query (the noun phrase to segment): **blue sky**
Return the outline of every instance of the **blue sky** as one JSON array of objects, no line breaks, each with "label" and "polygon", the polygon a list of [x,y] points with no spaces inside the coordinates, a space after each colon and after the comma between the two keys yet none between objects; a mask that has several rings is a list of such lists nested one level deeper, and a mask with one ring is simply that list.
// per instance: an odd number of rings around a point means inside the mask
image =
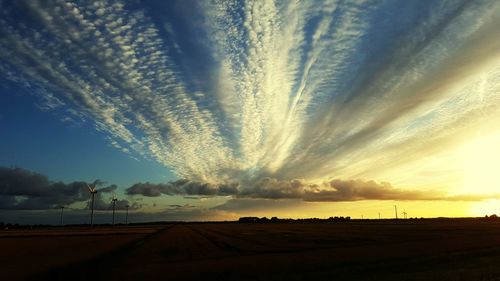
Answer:
[{"label": "blue sky", "polygon": [[48,176],[53,180],[69,182],[76,180],[81,180],[90,182],[98,178],[122,186],[128,186],[138,181],[161,182],[171,180],[173,176],[165,167],[149,159],[135,159],[111,146],[103,134],[97,131],[88,123],[72,123],[65,121],[63,113],[44,110],[39,105],[41,100],[12,84],[2,90],[0,109],[1,114],[0,127],[3,132],[8,132],[0,141],[1,166],[21,167],[42,173]]},{"label": "blue sky", "polygon": [[[307,202],[351,202],[376,200],[439,201],[467,201],[496,200],[500,183],[488,167],[500,159],[500,153],[493,144],[499,137],[499,39],[492,35],[500,22],[498,1],[116,1],[69,2],[54,0],[1,2],[0,23],[0,128],[0,166],[21,168],[47,176],[51,182],[91,182],[98,179],[118,186],[115,192],[132,202],[143,202],[142,212],[158,212],[167,208],[221,218],[239,216],[234,203],[250,200],[264,210],[269,208],[268,200],[277,205],[284,204],[282,200],[298,200],[300,206],[283,208],[283,214],[298,215],[307,209],[316,215],[322,207]],[[480,171],[473,162],[485,163]],[[224,210],[220,205],[228,204],[232,209]],[[463,210],[452,215],[468,214]]]}]

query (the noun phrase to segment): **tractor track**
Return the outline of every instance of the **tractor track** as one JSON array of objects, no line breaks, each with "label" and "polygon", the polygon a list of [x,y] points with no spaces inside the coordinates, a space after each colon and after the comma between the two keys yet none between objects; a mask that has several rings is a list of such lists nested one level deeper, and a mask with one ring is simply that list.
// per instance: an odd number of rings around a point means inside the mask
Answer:
[{"label": "tractor track", "polygon": [[128,258],[143,244],[163,234],[175,226],[177,224],[172,224],[132,241],[116,249],[89,260],[52,269],[44,273],[38,274],[27,280],[73,280],[77,281],[92,280],[109,280],[108,273],[114,268],[116,268],[125,263]]}]

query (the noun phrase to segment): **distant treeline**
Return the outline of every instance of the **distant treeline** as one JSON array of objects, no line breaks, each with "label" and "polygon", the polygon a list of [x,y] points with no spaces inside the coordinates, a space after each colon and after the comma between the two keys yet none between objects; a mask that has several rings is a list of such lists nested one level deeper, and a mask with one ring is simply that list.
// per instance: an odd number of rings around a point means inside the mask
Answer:
[{"label": "distant treeline", "polygon": [[347,221],[351,220],[351,217],[342,217],[344,216],[339,217],[335,216],[336,217],[330,217],[327,219],[314,218],[294,219],[287,218],[285,219],[274,217],[270,219],[266,217],[243,217],[239,218],[238,222],[249,223],[266,223],[287,222],[324,222],[343,221]]},{"label": "distant treeline", "polygon": [[[326,219],[314,218],[295,219],[274,217],[270,218],[264,217],[240,217],[238,221],[165,221],[143,222],[123,224],[117,224],[114,226],[141,226],[160,225],[179,224],[202,223],[207,224],[230,223],[267,223],[290,222],[318,223],[331,222],[342,222],[351,221],[351,217],[336,216],[334,217],[330,217]],[[24,229],[52,227],[88,227],[88,224],[77,224],[53,225],[43,224],[25,225],[21,224],[0,222],[0,231],[12,229]],[[495,213],[489,216],[487,215],[483,217],[455,218],[440,217],[434,218],[416,218],[400,219],[397,221],[412,220],[441,221],[439,220],[452,221],[466,220],[491,221],[500,222],[500,218]],[[112,224],[98,224],[93,227],[112,227]],[[362,219],[362,221],[379,221],[380,219]],[[381,219],[387,221],[396,219]],[[360,221],[359,219],[355,221]]]},{"label": "distant treeline", "polygon": [[[289,222],[337,222],[350,221],[351,217],[336,216],[334,217],[330,217],[326,219],[316,218],[306,218],[298,219],[282,218],[274,217],[270,218],[264,217],[258,218],[260,217],[240,217],[238,222],[243,223],[266,223]],[[480,218],[448,218],[444,217],[434,218],[419,218],[421,220],[449,220],[472,219],[477,219],[482,220],[484,219],[489,220],[500,221],[500,218],[495,214],[488,216],[487,215],[483,218],[479,217]],[[380,219],[363,219],[366,221],[375,221]],[[401,220],[414,220],[418,218],[409,218],[407,219],[398,219]],[[383,219],[386,220],[395,220],[393,219]]]}]

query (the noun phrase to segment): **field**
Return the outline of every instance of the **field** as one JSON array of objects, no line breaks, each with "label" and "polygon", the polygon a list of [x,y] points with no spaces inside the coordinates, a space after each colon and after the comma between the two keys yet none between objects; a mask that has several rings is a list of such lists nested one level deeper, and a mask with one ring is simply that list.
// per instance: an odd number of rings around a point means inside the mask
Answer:
[{"label": "field", "polygon": [[480,219],[428,219],[424,220],[383,220],[306,223],[186,223],[140,226],[48,228],[0,231],[0,263],[2,267],[2,280],[271,280],[500,280],[500,221]]}]

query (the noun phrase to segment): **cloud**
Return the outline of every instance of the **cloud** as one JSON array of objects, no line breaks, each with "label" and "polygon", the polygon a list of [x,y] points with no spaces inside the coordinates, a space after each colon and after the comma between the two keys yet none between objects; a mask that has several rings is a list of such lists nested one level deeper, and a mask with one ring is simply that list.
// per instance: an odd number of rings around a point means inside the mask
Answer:
[{"label": "cloud", "polygon": [[[490,198],[498,198],[499,194],[468,194],[448,195],[440,192],[430,191],[399,189],[386,182],[378,183],[374,181],[352,180],[343,180],[337,179],[317,184],[309,183],[303,180],[280,180],[267,177],[261,179],[251,186],[242,186],[238,183],[228,184],[215,184],[205,183],[183,179],[166,183],[155,184],[149,183],[137,183],[126,189],[126,195],[139,195],[147,197],[182,195],[188,198],[207,198],[217,196],[228,196],[234,199],[242,198],[267,199],[279,200],[286,199],[300,200],[310,202],[338,202],[368,200],[435,200],[458,201],[477,201]],[[86,209],[90,208],[90,198],[86,182],[77,181],[68,183],[50,181],[45,175],[19,168],[12,168],[0,167],[0,209],[36,210],[57,208],[61,206],[70,206],[76,203],[84,203]],[[97,180],[90,184],[99,186],[94,206],[98,210],[108,210],[112,209],[111,195],[116,192],[118,187],[112,184],[105,186],[103,181]],[[116,210],[124,210],[128,207],[131,211],[141,209],[144,205],[137,202],[119,198],[116,202]],[[177,206],[171,205],[177,209],[185,209],[187,205]],[[71,207],[76,210],[81,207]]]},{"label": "cloud", "polygon": [[[398,189],[388,183],[358,180],[333,180],[319,184],[313,184],[299,179],[286,181],[267,177],[260,179],[255,185],[243,187],[236,184],[228,185],[217,185],[185,180],[180,180],[162,184],[141,183],[135,184],[126,190],[127,195],[154,197],[165,195],[184,195],[191,199],[224,196],[226,200],[211,207],[189,204],[168,204],[152,211],[143,209],[148,205],[140,202],[141,197],[130,200],[121,199],[116,202],[116,208],[118,212],[118,220],[122,222],[124,211],[128,208],[130,212],[129,222],[180,220],[195,221],[236,219],[242,214],[252,214],[256,212],[260,214],[285,214],[287,209],[304,208],[315,202],[346,202],[364,200],[382,200],[415,201],[423,200],[446,201],[477,201],[494,198],[500,198],[500,194],[475,194],[449,195],[437,192]],[[55,224],[59,223],[59,206],[65,206],[65,223],[88,223],[90,198],[86,182],[63,183],[50,181],[46,176],[20,168],[10,168],[0,167],[0,207],[3,211],[0,216],[0,220],[5,222],[40,223]],[[109,212],[112,208],[110,195],[118,189],[115,185],[104,186],[103,181],[96,180],[93,184],[99,185],[95,203],[96,219],[99,223],[109,223]]]},{"label": "cloud", "polygon": [[[336,179],[318,184],[314,184],[308,183],[302,180],[280,181],[272,178],[263,178],[252,188],[243,189],[237,196],[242,197],[276,199],[300,199],[311,202],[338,202],[368,200],[461,200],[469,200],[472,198],[467,195],[452,197],[440,192],[431,191],[400,189],[393,187],[390,183],[384,182],[378,183],[374,181],[354,180],[346,180]],[[484,196],[473,196],[475,200],[490,198],[491,194]]]},{"label": "cloud", "polygon": [[[171,169],[180,177],[191,180],[158,185],[139,183],[127,192],[155,197],[162,194],[259,196],[265,198],[299,198],[316,201],[356,200],[375,198],[426,198],[416,191],[404,191],[382,184],[346,180],[331,186],[331,179],[375,179],[393,182],[402,164],[417,162],[436,153],[435,149],[479,126],[500,113],[499,36],[493,36],[500,21],[500,3],[496,1],[406,1],[394,2],[280,1],[204,1],[200,3],[180,2],[153,6],[165,9],[165,14],[147,5],[131,5],[124,1],[111,1],[71,3],[55,0],[49,6],[41,1],[3,2],[0,16],[0,75],[44,99],[44,108],[64,112],[77,122],[92,122],[96,130],[103,132],[112,146],[137,158],[151,158]],[[265,180],[302,178],[306,182],[329,181],[317,190],[315,185],[279,180]],[[184,12],[178,22],[169,12]],[[490,128],[499,130],[497,123]]]},{"label": "cloud", "polygon": [[147,182],[148,183],[139,183],[135,184],[127,189],[127,194],[132,195],[136,195],[138,194],[149,197],[156,197],[161,196],[163,192],[161,191],[166,191],[167,189],[167,185],[161,184],[151,184]]},{"label": "cloud", "polygon": [[391,186],[391,184],[385,182],[379,183],[372,181],[351,180],[347,181],[338,180],[329,181],[329,188],[322,190],[314,189],[306,191],[305,196],[305,201],[346,201],[369,200],[447,200],[444,196],[438,193],[426,191],[421,191],[397,189]]},{"label": "cloud", "polygon": [[106,187],[101,188],[100,187],[99,192],[105,193],[109,193],[113,192],[114,193],[118,187],[116,185],[112,184],[113,185],[110,185]]},{"label": "cloud", "polygon": [[187,195],[189,199],[193,196],[231,196],[235,198],[277,199],[296,199],[311,202],[338,202],[368,200],[435,200],[458,201],[472,201],[498,197],[498,194],[472,195],[448,195],[441,192],[416,190],[399,189],[386,182],[378,183],[374,181],[352,180],[344,180],[336,179],[318,184],[307,183],[303,180],[279,180],[272,178],[262,178],[253,186],[242,187],[237,184],[227,185],[216,185],[185,180],[180,180],[163,184],[137,183],[126,189],[126,195],[140,195],[148,197],[157,197],[163,195]]},{"label": "cloud", "polygon": [[[75,203],[82,202],[88,202],[90,197],[89,194],[87,184],[101,186],[105,183],[99,180],[89,183],[79,181],[68,183],[49,181],[47,176],[20,168],[14,168],[0,167],[0,209],[25,209],[25,210],[58,208],[60,206],[69,206]],[[109,194],[116,191],[117,185],[110,185],[98,189],[98,195],[96,198],[96,205],[98,209],[107,209],[110,205],[101,194]],[[129,205],[133,210],[140,207],[136,204],[129,203],[127,200],[121,200],[117,202],[118,208],[123,209],[125,205]]]},{"label": "cloud", "polygon": [[170,195],[176,195],[180,194],[185,195],[214,196],[220,196],[235,195],[237,192],[237,184],[228,185],[226,184],[217,185],[206,183],[204,183],[182,179],[164,184],[141,183],[137,183],[126,189],[126,194],[131,195],[141,195],[149,197],[157,197],[163,194]]}]

